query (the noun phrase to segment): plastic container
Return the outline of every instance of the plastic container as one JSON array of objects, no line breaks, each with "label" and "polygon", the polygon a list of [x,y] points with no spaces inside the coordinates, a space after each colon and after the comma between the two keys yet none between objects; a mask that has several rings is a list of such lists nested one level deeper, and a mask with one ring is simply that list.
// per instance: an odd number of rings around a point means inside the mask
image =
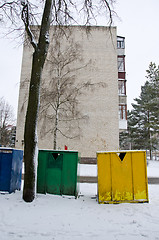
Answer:
[{"label": "plastic container", "polygon": [[37,192],[40,193],[48,193],[60,195],[72,195],[76,197],[77,197],[78,192],[77,179],[77,171],[79,159],[79,153],[75,151],[65,151],[43,150],[39,150],[38,159],[37,183]]},{"label": "plastic container", "polygon": [[147,172],[146,155],[146,151],[120,151],[118,152],[97,152],[98,181],[98,203],[111,203],[132,202],[148,202],[148,187]]},{"label": "plastic container", "polygon": [[16,190],[20,190],[21,188],[22,169],[23,156],[23,152],[24,151],[10,148],[0,148],[0,191],[6,191],[10,193],[15,191]]}]

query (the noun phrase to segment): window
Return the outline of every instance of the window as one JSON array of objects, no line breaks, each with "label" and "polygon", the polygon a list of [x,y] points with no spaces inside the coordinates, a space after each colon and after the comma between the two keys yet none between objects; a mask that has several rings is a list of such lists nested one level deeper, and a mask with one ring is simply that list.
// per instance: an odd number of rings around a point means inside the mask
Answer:
[{"label": "window", "polygon": [[122,120],[127,120],[127,105],[119,105],[119,119]]},{"label": "window", "polygon": [[123,80],[119,80],[118,83],[118,94],[121,95],[126,95],[126,82]]},{"label": "window", "polygon": [[118,71],[120,72],[124,72],[125,70],[125,57],[123,56],[119,57],[118,55]]},{"label": "window", "polygon": [[118,37],[117,40],[117,48],[119,49],[120,48],[124,49],[125,47],[125,39],[122,37]]}]

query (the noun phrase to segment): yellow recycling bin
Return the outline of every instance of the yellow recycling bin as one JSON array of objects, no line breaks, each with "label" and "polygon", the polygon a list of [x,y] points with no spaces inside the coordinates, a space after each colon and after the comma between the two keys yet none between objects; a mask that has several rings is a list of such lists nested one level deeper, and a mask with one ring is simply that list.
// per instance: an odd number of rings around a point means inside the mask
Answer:
[{"label": "yellow recycling bin", "polygon": [[146,151],[120,151],[118,152],[97,152],[98,181],[98,203],[112,203],[133,202],[148,202],[148,189],[147,170],[146,155]]}]

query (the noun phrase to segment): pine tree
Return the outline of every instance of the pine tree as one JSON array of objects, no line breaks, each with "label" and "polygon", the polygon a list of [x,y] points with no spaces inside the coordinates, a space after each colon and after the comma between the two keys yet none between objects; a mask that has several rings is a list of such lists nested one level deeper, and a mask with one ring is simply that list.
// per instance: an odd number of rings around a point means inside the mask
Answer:
[{"label": "pine tree", "polygon": [[159,135],[159,65],[157,68],[156,64],[151,62],[149,66],[149,70],[145,71],[147,72],[147,77],[149,81],[152,88],[152,95],[151,104],[152,108],[151,110],[153,118],[152,117],[153,124],[153,128],[157,135],[158,133]]},{"label": "pine tree", "polygon": [[[159,145],[158,146],[159,134],[159,67],[156,67],[155,63],[150,63],[149,68],[146,72],[147,72],[147,76],[146,76],[148,80],[145,82],[144,86],[141,87],[141,93],[139,97],[134,99],[135,103],[132,104],[133,108],[129,114],[128,112],[128,129],[126,133],[122,133],[121,135],[122,143],[126,142],[127,141],[131,147],[131,149],[146,149],[150,151],[150,158],[152,150],[158,149]],[[124,134],[125,136],[125,141],[124,138]],[[125,146],[121,146],[122,148]]]}]

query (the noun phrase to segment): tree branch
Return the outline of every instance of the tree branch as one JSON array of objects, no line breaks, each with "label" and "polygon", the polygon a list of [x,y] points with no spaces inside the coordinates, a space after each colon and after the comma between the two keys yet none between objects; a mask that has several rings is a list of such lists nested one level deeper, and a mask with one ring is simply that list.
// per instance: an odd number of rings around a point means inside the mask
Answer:
[{"label": "tree branch", "polygon": [[112,11],[110,7],[110,5],[107,0],[103,0],[104,4],[105,3],[106,8],[108,8],[109,13],[110,25],[111,27],[113,20],[112,15]]},{"label": "tree branch", "polygon": [[28,3],[24,5],[22,1],[23,10],[22,8],[22,11],[21,18],[24,23],[25,27],[25,29],[30,40],[31,45],[32,45],[35,50],[37,49],[37,44],[35,40],[35,38],[30,28],[29,17],[29,8]]},{"label": "tree branch", "polygon": [[0,8],[2,8],[6,6],[10,6],[14,4],[18,5],[18,2],[13,1],[11,2],[7,2],[1,5],[0,4]]},{"label": "tree branch", "polygon": [[59,131],[62,135],[63,136],[69,139],[73,139],[79,137],[79,134],[75,136],[72,136],[72,137],[69,135],[64,134],[60,129],[57,129],[57,131]]}]

